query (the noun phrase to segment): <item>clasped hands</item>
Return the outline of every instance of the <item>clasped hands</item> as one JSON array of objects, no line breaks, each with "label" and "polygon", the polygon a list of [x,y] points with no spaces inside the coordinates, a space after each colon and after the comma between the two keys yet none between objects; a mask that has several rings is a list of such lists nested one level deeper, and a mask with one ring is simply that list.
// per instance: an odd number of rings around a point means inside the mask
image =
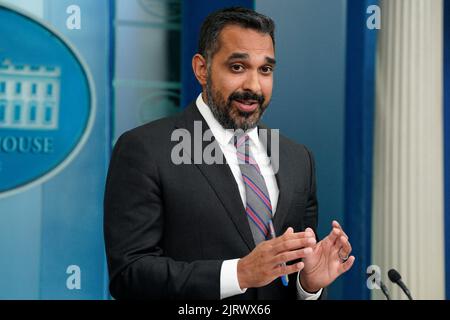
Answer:
[{"label": "clasped hands", "polygon": [[[237,268],[238,279],[241,289],[262,287],[268,284],[284,275],[300,272],[300,282],[303,289],[307,292],[314,293],[329,285],[338,277],[350,269],[355,261],[355,257],[350,255],[352,248],[347,236],[337,221],[332,221],[332,231],[323,239],[317,243],[314,231],[310,227],[302,232],[296,232],[289,227],[283,235],[260,243],[246,256],[239,260]],[[288,263],[302,258],[302,262]]]}]

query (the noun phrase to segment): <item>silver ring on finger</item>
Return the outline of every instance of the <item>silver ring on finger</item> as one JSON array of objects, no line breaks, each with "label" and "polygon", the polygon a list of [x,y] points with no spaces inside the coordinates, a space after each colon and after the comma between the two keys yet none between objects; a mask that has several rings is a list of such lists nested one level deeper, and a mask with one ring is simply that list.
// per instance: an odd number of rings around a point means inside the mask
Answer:
[{"label": "silver ring on finger", "polygon": [[346,255],[348,256],[342,257],[341,255],[341,251],[342,247],[341,247],[338,252],[338,256],[342,262],[343,263],[345,263],[349,258],[350,253],[348,254]]}]

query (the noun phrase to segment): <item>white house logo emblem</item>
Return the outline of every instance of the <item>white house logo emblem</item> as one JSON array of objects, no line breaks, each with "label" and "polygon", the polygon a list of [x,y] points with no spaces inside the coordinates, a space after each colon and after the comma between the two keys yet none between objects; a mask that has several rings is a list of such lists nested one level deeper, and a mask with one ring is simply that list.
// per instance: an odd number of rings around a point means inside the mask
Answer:
[{"label": "white house logo emblem", "polygon": [[9,60],[5,60],[0,65],[0,128],[12,128],[26,130],[54,130],[58,129],[58,120],[60,84],[61,69],[57,67],[44,66],[14,65]]},{"label": "white house logo emblem", "polygon": [[17,192],[27,187],[44,182],[63,169],[78,154],[88,137],[93,123],[95,103],[93,86],[89,71],[80,56],[70,44],[43,22],[39,22],[28,16],[4,5],[0,4],[0,32],[1,36],[0,47],[0,197]]}]

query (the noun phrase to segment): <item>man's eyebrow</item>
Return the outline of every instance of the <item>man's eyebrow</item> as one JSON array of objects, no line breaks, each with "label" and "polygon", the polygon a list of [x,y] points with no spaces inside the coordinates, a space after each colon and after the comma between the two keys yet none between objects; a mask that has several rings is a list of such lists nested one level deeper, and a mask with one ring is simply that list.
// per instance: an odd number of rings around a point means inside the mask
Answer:
[{"label": "man's eyebrow", "polygon": [[276,60],[274,58],[270,57],[266,57],[266,62],[273,65],[276,65]]},{"label": "man's eyebrow", "polygon": [[[248,54],[246,53],[239,53],[235,52],[237,53],[233,53],[228,57],[227,61],[236,60],[247,60],[250,58]],[[266,56],[265,59],[267,63],[274,65],[276,65],[276,61],[274,58]]]},{"label": "man's eyebrow", "polygon": [[229,61],[232,60],[244,59],[245,60],[249,59],[249,55],[246,53],[232,53],[228,58],[227,60]]}]

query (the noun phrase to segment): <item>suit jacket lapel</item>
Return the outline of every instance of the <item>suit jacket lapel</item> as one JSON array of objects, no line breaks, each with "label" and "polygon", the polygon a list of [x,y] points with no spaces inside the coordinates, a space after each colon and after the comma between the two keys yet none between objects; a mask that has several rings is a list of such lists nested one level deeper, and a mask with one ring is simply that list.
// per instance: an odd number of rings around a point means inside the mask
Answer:
[{"label": "suit jacket lapel", "polygon": [[[176,128],[185,128],[191,133],[192,149],[194,146],[194,139],[201,139],[202,141],[202,153],[206,146],[212,143],[216,144],[214,149],[220,152],[220,157],[224,158],[223,164],[215,164],[209,165],[203,162],[200,164],[195,164],[208,181],[212,188],[215,192],[220,201],[227,211],[230,217],[249,250],[253,250],[255,245],[244,207],[240,196],[238,187],[231,171],[225,160],[217,141],[216,142],[213,136],[212,141],[203,141],[203,133],[209,128],[206,122],[201,115],[194,102],[188,106],[176,123]],[[194,124],[197,120],[201,125],[201,137],[194,137]],[[191,158],[193,164],[194,162],[194,154],[191,150]]]},{"label": "suit jacket lapel", "polygon": [[[291,167],[293,163],[289,161],[289,157],[286,151],[282,148],[280,148],[280,165],[278,173],[277,172],[276,177],[279,189],[279,198],[276,211],[274,218],[274,227],[276,232],[278,236],[286,231],[282,229],[285,218],[286,219],[294,193],[294,182],[292,174],[289,173],[292,172]],[[293,230],[297,232],[301,230]]]}]

